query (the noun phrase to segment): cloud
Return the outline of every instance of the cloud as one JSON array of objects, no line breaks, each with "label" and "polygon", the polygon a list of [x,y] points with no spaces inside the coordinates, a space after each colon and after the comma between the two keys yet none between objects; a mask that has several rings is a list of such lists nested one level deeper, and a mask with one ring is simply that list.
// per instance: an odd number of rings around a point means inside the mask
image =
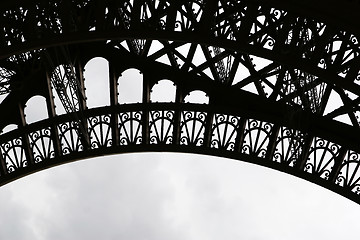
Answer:
[{"label": "cloud", "polygon": [[84,239],[176,239],[231,239],[313,239],[321,237],[334,239],[359,236],[356,232],[357,217],[360,213],[359,206],[329,191],[297,178],[265,168],[235,161],[212,157],[186,154],[152,153],[141,154],[125,154],[85,160],[57,167],[28,176],[5,186],[0,191],[1,239],[50,239],[61,240]]},{"label": "cloud", "polygon": [[[22,204],[12,191],[10,184],[8,186],[2,187],[0,197],[0,204],[1,202],[0,211],[0,224],[1,228],[0,235],[0,239],[16,240],[23,239],[35,239],[36,233],[32,229],[29,223],[31,219],[31,214],[29,210]],[[26,199],[21,200],[26,202]]]},{"label": "cloud", "polygon": [[[166,205],[174,199],[171,183],[167,181],[168,177],[159,171],[157,161],[152,159],[146,160],[130,155],[124,157],[112,156],[106,158],[83,161],[59,167],[30,176],[22,184],[27,185],[26,189],[20,187],[17,191],[22,191],[23,199],[27,198],[30,203],[23,203],[23,207],[27,209],[36,220],[32,222],[31,227],[38,235],[35,239],[100,239],[183,239],[187,237],[179,231],[176,226],[172,225],[172,220],[166,211]],[[34,203],[35,208],[31,209]]]}]

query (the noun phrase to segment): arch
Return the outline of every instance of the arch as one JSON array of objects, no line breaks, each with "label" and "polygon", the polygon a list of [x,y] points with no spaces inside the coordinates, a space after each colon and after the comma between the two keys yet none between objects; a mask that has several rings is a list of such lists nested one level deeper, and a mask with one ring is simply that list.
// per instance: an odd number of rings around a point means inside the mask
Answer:
[{"label": "arch", "polygon": [[36,122],[48,118],[47,106],[45,97],[40,96],[34,96],[27,101],[26,106],[24,110],[26,122],[28,124]]},{"label": "arch", "polygon": [[176,98],[176,86],[172,81],[168,80],[161,80],[155,84],[152,88],[151,91],[150,100],[153,102],[175,102]]},{"label": "arch", "polygon": [[181,113],[180,132],[180,144],[182,145],[195,146],[201,146],[204,144],[206,120],[208,115],[206,112],[198,111],[185,111]]},{"label": "arch", "polygon": [[353,151],[348,151],[343,161],[342,162],[338,177],[337,176],[336,182],[340,185],[348,188],[352,191],[357,194],[360,194],[360,163],[359,159],[360,155],[357,153]]},{"label": "arch", "polygon": [[[89,10],[88,2],[78,3],[75,8],[58,3],[56,8],[79,14],[77,20],[70,25],[56,14],[47,21],[58,24],[42,24],[35,36],[29,33],[29,25],[20,23],[24,13],[43,20],[43,12],[51,10],[44,2],[35,8],[20,7],[21,11],[0,10],[4,19],[0,24],[6,37],[0,39],[2,48],[1,59],[10,66],[25,66],[20,73],[15,73],[12,89],[16,89],[8,94],[9,100],[0,104],[3,112],[10,111],[12,115],[4,123],[22,121],[22,115],[17,112],[24,94],[28,97],[35,95],[35,91],[26,92],[28,84],[41,82],[44,88],[41,92],[45,97],[49,86],[44,86],[45,66],[41,60],[44,52],[51,51],[61,45],[69,45],[69,50],[64,59],[50,59],[49,63],[64,64],[55,68],[52,74],[63,88],[55,86],[56,92],[65,94],[55,97],[55,103],[61,116],[34,123],[0,137],[1,157],[1,179],[3,183],[50,166],[91,156],[123,152],[142,151],[180,151],[223,156],[263,165],[298,176],[328,188],[360,203],[358,192],[358,157],[354,157],[360,150],[358,112],[360,89],[358,82],[360,69],[359,60],[359,30],[346,25],[352,25],[341,20],[334,25],[332,19],[321,21],[318,14],[307,13],[299,18],[299,12],[272,1],[265,5],[260,1],[221,1],[154,5],[153,10],[145,10],[140,22],[133,18],[139,15],[133,10],[148,9],[145,1],[138,1],[135,8],[130,4],[111,6],[103,13]],[[140,104],[93,103],[89,100],[88,105],[92,111],[85,111],[83,103],[83,89],[78,89],[68,71],[82,77],[81,65],[84,60],[100,55],[112,60],[111,66],[127,62],[121,67],[136,66],[147,74],[143,95],[144,102]],[[210,105],[181,103],[182,93],[190,89],[200,89],[212,96]],[[333,96],[342,100],[335,109],[326,108]],[[111,88],[111,97],[116,92],[113,81],[111,86],[107,85],[106,91]],[[88,90],[88,96],[95,96],[100,89],[95,88],[92,93]],[[163,80],[152,86],[157,79],[171,79],[177,86],[169,80]],[[148,103],[148,91],[151,86],[152,90]],[[341,120],[349,125],[341,124],[334,120]]]},{"label": "arch", "polygon": [[5,134],[5,133],[9,132],[18,128],[18,125],[14,124],[10,124],[6,126],[2,129],[1,134]]},{"label": "arch", "polygon": [[109,83],[110,85],[109,76],[109,62],[105,58],[99,57],[95,57],[88,61],[84,67],[84,80],[86,99],[86,103],[88,108],[92,108],[102,106],[110,106],[110,102]]},{"label": "arch", "polygon": [[128,69],[124,71],[121,75],[118,80],[118,95],[119,93],[118,100],[119,104],[140,103],[143,101],[143,77],[141,73],[138,69],[135,69],[131,68],[133,69]]},{"label": "arch", "polygon": [[[120,105],[115,108],[104,107],[86,110],[83,115],[87,120],[86,131],[90,136],[90,145],[87,144],[77,122],[73,121],[71,113],[24,127],[23,131],[16,131],[12,134],[0,136],[0,149],[3,163],[0,167],[0,185],[31,173],[60,164],[85,158],[118,153],[153,151],[162,151],[196,153],[226,157],[265,166],[297,176],[315,183],[340,194],[356,202],[360,203],[358,192],[360,179],[358,179],[360,162],[358,155],[359,150],[349,150],[345,144],[341,146],[321,136],[312,137],[306,132],[300,133],[296,130],[257,118],[249,118],[245,115],[203,104],[175,103],[155,103],[143,104]],[[119,124],[113,125],[112,119],[117,119]]]},{"label": "arch", "polygon": [[25,151],[23,147],[23,140],[25,140],[21,137],[17,137],[17,138],[12,139],[0,145],[0,147],[2,155],[2,159],[5,164],[6,167],[3,172],[11,173],[15,171],[28,166],[29,164]]},{"label": "arch", "polygon": [[[39,128],[36,130],[29,133],[26,138],[20,137],[17,139],[16,143],[29,144],[29,147],[32,153],[31,159],[36,163],[38,163],[44,160],[54,158],[54,150],[51,131],[51,128],[49,127]],[[26,107],[24,110],[25,114],[26,123],[31,124],[48,118],[47,106],[45,97],[40,96],[35,96],[28,100]],[[28,166],[30,160],[28,156],[26,156],[25,150],[21,144],[17,145],[12,141],[13,146],[10,148],[17,149],[11,153],[14,155],[4,154],[9,157],[8,171],[14,171],[19,168],[23,167]],[[11,157],[16,159],[18,161],[11,161]],[[21,161],[18,159],[24,159]]]},{"label": "arch", "polygon": [[193,90],[195,91],[191,91],[188,95],[185,96],[184,101],[186,103],[193,103],[204,104],[208,104],[209,102],[209,98],[206,93],[200,90]]}]

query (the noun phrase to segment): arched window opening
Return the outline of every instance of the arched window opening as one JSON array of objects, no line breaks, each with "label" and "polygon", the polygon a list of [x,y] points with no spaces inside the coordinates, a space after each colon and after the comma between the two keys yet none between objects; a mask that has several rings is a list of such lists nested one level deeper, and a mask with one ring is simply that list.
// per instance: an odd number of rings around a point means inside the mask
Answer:
[{"label": "arched window opening", "polygon": [[162,80],[153,86],[151,93],[151,97],[150,97],[152,102],[175,102],[176,94],[176,88],[175,84],[171,81],[169,80]]},{"label": "arched window opening", "polygon": [[191,92],[185,97],[184,102],[187,103],[191,103],[204,104],[208,104],[209,102],[209,98],[204,91],[196,90]]},{"label": "arched window opening", "polygon": [[125,71],[124,71],[120,77],[119,76],[118,85],[118,91],[119,95],[118,100],[119,104],[123,104],[140,103],[142,102],[143,92],[143,77],[139,70],[135,69],[129,69]]},{"label": "arched window opening", "polygon": [[10,124],[8,125],[2,129],[1,134],[4,134],[9,132],[18,128],[19,127],[15,124]]},{"label": "arched window opening", "polygon": [[79,111],[79,103],[76,90],[78,89],[73,86],[75,84],[79,84],[78,82],[74,82],[72,77],[75,73],[75,69],[70,66],[65,67],[64,65],[59,65],[53,70],[51,77],[51,82],[54,99],[55,111],[57,115],[65,114],[69,111],[70,112]]},{"label": "arched window opening", "polygon": [[40,96],[35,96],[28,100],[28,101],[24,110],[26,122],[28,124],[42,120],[48,118],[48,116],[46,100],[44,97]]},{"label": "arched window opening", "polygon": [[97,57],[92,59],[85,65],[84,70],[84,76],[85,80],[84,82],[86,90],[87,104],[87,108],[93,108],[102,106],[106,106],[110,105],[109,82],[109,65],[107,60],[101,57]]}]

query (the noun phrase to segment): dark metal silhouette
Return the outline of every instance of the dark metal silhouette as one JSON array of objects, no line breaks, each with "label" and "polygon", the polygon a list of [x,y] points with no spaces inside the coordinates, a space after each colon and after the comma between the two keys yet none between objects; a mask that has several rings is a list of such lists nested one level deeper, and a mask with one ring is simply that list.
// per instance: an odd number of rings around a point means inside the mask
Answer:
[{"label": "dark metal silhouette", "polygon": [[[17,129],[0,135],[0,185],[36,171],[79,159],[115,153],[149,151],[169,151],[207,154],[237,159],[273,168],[315,182],[360,204],[360,131],[359,127],[360,65],[359,31],[355,23],[359,7],[357,2],[323,1],[295,3],[291,1],[209,0],[178,1],[162,0],[135,0],[131,1],[109,0],[45,0],[0,2],[0,94],[6,96],[0,106],[0,130],[11,124],[17,124]],[[110,81],[110,106],[88,109],[83,75],[84,67],[89,60],[99,56],[108,60]],[[117,85],[120,74],[131,67],[141,71],[143,76],[143,102],[134,104],[119,104]],[[36,94],[46,98],[48,118],[28,125],[24,113],[25,103]],[[169,103],[150,102],[151,88],[162,79],[171,80],[176,86],[176,101]],[[184,103],[185,96],[195,90],[201,90],[209,96],[209,104]],[[57,96],[67,113],[57,116],[53,96]],[[340,106],[331,109],[333,95],[338,96]],[[347,116],[347,121],[337,121],[342,116]],[[155,44],[162,47],[152,49]],[[347,10],[347,14],[337,14]]]}]

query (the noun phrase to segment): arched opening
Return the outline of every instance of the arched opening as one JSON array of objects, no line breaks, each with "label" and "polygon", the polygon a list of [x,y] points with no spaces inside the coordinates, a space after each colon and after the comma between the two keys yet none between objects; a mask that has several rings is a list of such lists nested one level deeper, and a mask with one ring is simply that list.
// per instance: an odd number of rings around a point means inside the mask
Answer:
[{"label": "arched opening", "polygon": [[191,92],[184,98],[184,102],[187,103],[207,104],[209,103],[209,98],[204,91],[196,90]]},{"label": "arched opening", "polygon": [[24,110],[26,122],[28,124],[42,120],[48,118],[46,99],[44,97],[40,96],[35,96],[33,97],[27,101],[26,106]]},{"label": "arched opening", "polygon": [[[173,134],[174,128],[172,123],[174,119],[175,112],[172,110],[155,110],[149,112],[150,144],[171,144],[173,140]],[[172,81],[168,80],[161,80],[156,84],[152,87],[150,98],[151,102],[175,102],[176,96],[176,86]]]},{"label": "arched opening", "polygon": [[109,63],[105,58],[97,57],[92,59],[85,65],[84,70],[84,82],[86,90],[87,104],[87,108],[92,108],[110,105],[109,82]]},{"label": "arched opening", "polygon": [[70,65],[64,66],[66,65],[58,65],[54,70],[51,75],[51,84],[54,98],[55,110],[57,115],[65,114],[69,112],[79,111],[79,95],[77,91],[80,84],[78,80],[75,75],[75,68]]},{"label": "arched opening", "polygon": [[176,87],[174,83],[172,81],[168,80],[162,80],[153,86],[153,87],[151,91],[151,96],[150,98],[152,102],[175,102],[176,94]]},{"label": "arched opening", "polygon": [[143,77],[139,70],[135,69],[128,69],[122,73],[118,80],[118,94],[119,92],[118,100],[119,104],[123,104],[140,103],[142,102],[143,92]]},{"label": "arched opening", "polygon": [[4,134],[13,130],[17,129],[19,127],[15,124],[10,124],[8,125],[2,129],[1,134]]}]

